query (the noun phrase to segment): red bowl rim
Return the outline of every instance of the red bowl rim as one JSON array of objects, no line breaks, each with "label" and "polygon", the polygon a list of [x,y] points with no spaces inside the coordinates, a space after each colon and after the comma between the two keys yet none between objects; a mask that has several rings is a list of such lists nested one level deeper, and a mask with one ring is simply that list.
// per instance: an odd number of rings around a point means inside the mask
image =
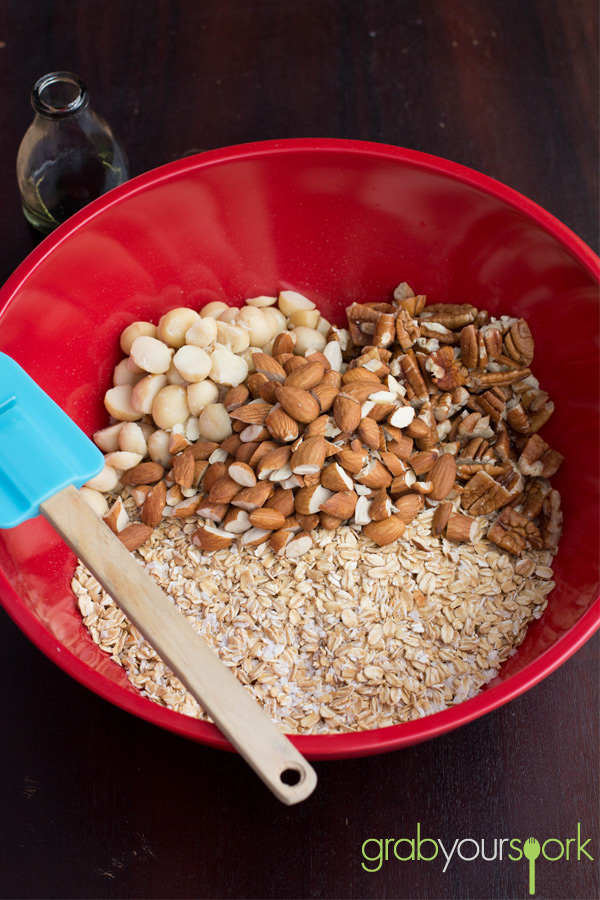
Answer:
[{"label": "red bowl rim", "polygon": [[[314,151],[339,154],[361,155],[402,162],[465,183],[499,199],[529,217],[561,243],[596,280],[600,282],[600,261],[595,253],[565,225],[540,206],[506,185],[465,166],[422,152],[380,143],[326,138],[298,138],[247,143],[210,151],[167,164],[138,176],[93,202],[50,235],[22,262],[0,290],[0,314],[27,279],[51,252],[87,222],[128,197],[169,180],[172,176],[242,158],[255,158],[262,155]],[[308,758],[314,760],[357,757],[386,752],[433,738],[459,727],[503,705],[527,690],[552,673],[585,643],[600,626],[600,597],[592,605],[569,631],[521,671],[457,706],[411,722],[367,731],[328,735],[291,736],[292,743]],[[161,727],[213,747],[231,751],[232,747],[215,726],[166,709],[114,682],[90,667],[53,637],[29,608],[22,604],[4,573],[0,569],[0,599],[7,612],[19,627],[41,651],[80,683],[117,706]]]}]

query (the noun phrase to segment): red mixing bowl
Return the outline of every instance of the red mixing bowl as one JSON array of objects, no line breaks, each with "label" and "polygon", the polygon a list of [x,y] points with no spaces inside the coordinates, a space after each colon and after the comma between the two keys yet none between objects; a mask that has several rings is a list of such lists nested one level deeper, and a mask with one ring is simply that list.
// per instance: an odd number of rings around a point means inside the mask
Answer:
[{"label": "red mixing bowl", "polygon": [[[241,304],[246,297],[291,288],[307,293],[331,320],[340,322],[349,301],[384,301],[403,279],[434,301],[469,302],[487,310],[526,317],[536,340],[534,371],[556,404],[556,412],[542,434],[567,459],[554,483],[563,496],[565,530],[555,567],[557,586],[541,619],[532,624],[521,647],[480,695],[451,709],[405,724],[353,734],[293,737],[298,749],[312,759],[351,757],[387,751],[437,736],[499,707],[552,672],[584,643],[599,625],[598,572],[598,259],[574,234],[544,210],[507,187],[464,167],[424,154],[372,143],[305,139],[251,144],[209,152],[150,171],[93,203],[46,239],[22,264],[0,292],[0,349],[13,356],[89,435],[108,421],[101,400],[119,356],[118,334],[136,319],[156,319],[169,308],[221,300]],[[232,749],[214,726],[171,712],[140,696],[127,681],[124,671],[96,647],[83,626],[69,585],[76,559],[42,518],[0,533],[0,595],[7,612],[38,647],[73,677],[115,704],[176,733],[219,748]]]}]

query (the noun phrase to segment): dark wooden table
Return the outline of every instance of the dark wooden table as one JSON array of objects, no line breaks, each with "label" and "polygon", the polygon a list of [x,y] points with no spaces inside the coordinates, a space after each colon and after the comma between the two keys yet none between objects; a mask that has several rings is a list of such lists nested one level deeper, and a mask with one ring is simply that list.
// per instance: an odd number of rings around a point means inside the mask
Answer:
[{"label": "dark wooden table", "polygon": [[[195,745],[136,720],[87,692],[42,656],[2,612],[0,616],[0,656],[3,672],[0,737],[0,895],[4,898],[335,898],[517,898],[527,896],[527,863],[452,860],[444,874],[442,862],[387,862],[374,874],[361,868],[361,846],[367,838],[413,837],[420,822],[422,835],[442,838],[446,845],[463,838],[573,837],[579,822],[594,860],[537,862],[538,898],[597,898],[600,848],[598,821],[598,638],[591,641],[555,674],[514,702],[466,728],[425,745],[379,757],[315,765],[321,780],[316,794],[300,807],[282,809],[238,758]],[[0,5],[0,170],[5,187],[0,226],[0,277],[3,281],[32,248],[32,238],[20,211],[14,175],[16,150],[32,116],[27,97],[37,76],[56,69],[72,69],[86,79],[95,108],[107,117],[128,148],[134,175],[192,151],[259,139],[301,136],[352,137],[403,145],[447,157],[497,178],[542,204],[597,250],[598,234],[598,29],[596,0],[186,0],[4,0]]]}]

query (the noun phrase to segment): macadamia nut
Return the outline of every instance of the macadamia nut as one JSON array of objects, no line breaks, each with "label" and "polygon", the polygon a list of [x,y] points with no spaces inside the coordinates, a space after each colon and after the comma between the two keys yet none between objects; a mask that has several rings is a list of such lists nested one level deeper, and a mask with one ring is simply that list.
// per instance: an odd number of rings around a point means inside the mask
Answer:
[{"label": "macadamia nut", "polygon": [[249,333],[245,328],[219,320],[216,321],[217,330],[217,339],[219,344],[226,345],[235,353],[240,353],[247,349],[250,343]]},{"label": "macadamia nut", "polygon": [[170,384],[161,389],[154,400],[152,407],[152,416],[157,426],[161,429],[172,429],[174,425],[185,423],[190,414],[187,398],[187,389],[183,386]]},{"label": "macadamia nut", "polygon": [[131,349],[131,357],[136,364],[143,370],[152,374],[160,374],[164,373],[168,370],[171,363],[172,350],[162,341],[152,337],[146,336],[139,336],[134,342]]},{"label": "macadamia nut", "polygon": [[152,323],[144,321],[136,321],[125,328],[120,337],[120,345],[122,350],[125,355],[130,355],[131,347],[137,337],[144,336],[156,337],[157,333],[157,327]]},{"label": "macadamia nut", "polygon": [[223,441],[233,433],[229,414],[223,404],[217,403],[212,403],[205,407],[199,417],[199,426],[201,435],[207,440],[218,442]]},{"label": "macadamia nut", "polygon": [[273,335],[272,320],[264,313],[262,309],[250,306],[246,306],[240,310],[236,322],[236,326],[240,326],[248,332],[249,338],[249,343],[261,348],[265,346],[271,339]]},{"label": "macadamia nut", "polygon": [[211,378],[214,382],[225,385],[236,386],[242,383],[248,375],[248,366],[244,359],[232,352],[229,348],[217,345],[211,356]]},{"label": "macadamia nut", "polygon": [[188,382],[197,382],[201,381],[207,377],[211,370],[211,360],[208,354],[202,348],[187,345],[178,349],[173,359],[173,364],[182,377]]},{"label": "macadamia nut", "polygon": [[152,406],[157,394],[167,383],[167,379],[165,375],[149,375],[144,378],[134,387],[132,395],[132,404],[134,409],[145,415],[151,414],[152,410]]},{"label": "macadamia nut", "polygon": [[128,422],[124,424],[119,433],[118,440],[120,450],[139,454],[143,459],[147,454],[147,443],[141,426],[134,422]]},{"label": "macadamia nut", "polygon": [[157,462],[166,467],[170,464],[171,455],[169,450],[170,442],[170,435],[163,430],[157,430],[147,439],[148,453],[152,461]]},{"label": "macadamia nut", "polygon": [[187,388],[187,400],[190,411],[193,416],[198,416],[207,405],[218,402],[219,392],[217,386],[210,380],[204,380],[200,382],[190,384]]},{"label": "macadamia nut", "polygon": [[185,338],[187,344],[196,346],[202,348],[206,348],[215,342],[217,338],[217,324],[215,319],[211,317],[205,317],[197,320],[186,333]]},{"label": "macadamia nut", "polygon": [[118,385],[110,389],[106,393],[104,399],[104,404],[109,414],[120,421],[136,421],[142,417],[143,413],[135,409],[132,403],[132,395],[134,388],[130,385]]},{"label": "macadamia nut", "polygon": [[186,333],[200,317],[197,312],[189,308],[182,307],[173,309],[166,313],[159,321],[157,332],[157,337],[171,347],[178,348],[182,346],[185,342],[185,337]]},{"label": "macadamia nut", "polygon": [[300,326],[294,329],[294,333],[296,336],[296,344],[294,348],[294,353],[298,355],[304,356],[307,350],[315,350],[319,352],[323,351],[327,343],[325,335],[314,329],[303,326]]}]

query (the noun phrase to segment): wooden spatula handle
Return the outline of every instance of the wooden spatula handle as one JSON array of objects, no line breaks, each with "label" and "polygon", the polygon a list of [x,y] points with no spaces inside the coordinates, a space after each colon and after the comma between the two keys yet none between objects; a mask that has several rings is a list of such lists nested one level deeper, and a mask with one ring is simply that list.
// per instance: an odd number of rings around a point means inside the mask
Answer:
[{"label": "wooden spatula handle", "polygon": [[[290,806],[308,797],[316,786],[316,772],[281,732],[202,638],[193,629],[165,594],[152,580],[118,539],[71,486],[64,489],[40,505],[40,510],[132,622],[208,713],[220,730],[279,799]],[[296,784],[288,784],[281,779],[284,772],[286,780],[298,779]]]}]

